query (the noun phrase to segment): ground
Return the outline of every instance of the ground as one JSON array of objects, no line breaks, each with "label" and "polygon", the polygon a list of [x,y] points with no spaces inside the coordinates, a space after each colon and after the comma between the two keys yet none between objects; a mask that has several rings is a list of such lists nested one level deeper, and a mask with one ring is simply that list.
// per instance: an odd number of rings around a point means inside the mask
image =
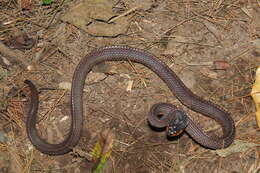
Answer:
[{"label": "ground", "polygon": [[[17,62],[12,65],[1,61],[0,74],[1,85],[0,108],[0,172],[7,173],[30,172],[62,173],[69,172],[89,172],[94,164],[89,160],[89,156],[102,131],[109,129],[115,135],[111,155],[105,166],[103,172],[150,173],[194,172],[201,173],[205,172],[224,173],[255,173],[260,172],[260,153],[259,149],[260,135],[255,116],[255,106],[250,94],[255,78],[255,72],[260,63],[260,4],[258,0],[247,1],[243,0],[211,1],[152,0],[136,1],[130,0],[108,1],[99,1],[110,5],[102,6],[102,10],[94,10],[97,19],[113,14],[116,16],[111,23],[100,20],[95,20],[85,24],[79,24],[69,18],[74,7],[79,5],[81,1],[66,1],[58,0],[48,5],[44,5],[39,2],[1,0],[0,5],[0,41],[16,53]],[[194,93],[221,106],[230,113],[235,122],[236,128],[235,142],[246,142],[254,145],[231,153],[224,157],[212,150],[206,149],[196,143],[186,134],[174,140],[167,139],[164,132],[156,132],[148,126],[146,118],[149,109],[154,103],[163,102],[173,103],[182,109],[207,132],[221,129],[217,123],[184,107],[169,90],[165,84],[150,70],[139,64],[128,62],[113,62],[97,66],[87,78],[84,93],[84,125],[83,134],[74,152],[59,156],[49,156],[41,153],[34,148],[27,137],[25,124],[29,90],[23,82],[26,79],[32,80],[36,85],[40,93],[39,122],[37,126],[42,137],[52,143],[57,143],[63,140],[69,130],[70,116],[70,93],[67,85],[71,83],[73,73],[80,59],[96,48],[111,45],[124,45],[144,49],[154,55],[169,66]],[[21,32],[34,41],[25,49],[12,36]],[[2,51],[0,57],[8,59],[7,53]],[[88,15],[72,19],[80,19],[84,17],[94,18]],[[109,13],[104,12],[109,8]]]}]

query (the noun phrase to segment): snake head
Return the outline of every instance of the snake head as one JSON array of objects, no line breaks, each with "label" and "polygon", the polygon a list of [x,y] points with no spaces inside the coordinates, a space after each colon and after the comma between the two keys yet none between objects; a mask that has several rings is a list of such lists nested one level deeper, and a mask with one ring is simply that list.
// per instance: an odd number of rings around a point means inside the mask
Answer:
[{"label": "snake head", "polygon": [[181,134],[187,126],[188,125],[187,116],[183,111],[177,110],[174,113],[173,118],[170,122],[168,126],[167,127],[167,135],[172,137],[173,136],[177,136]]}]

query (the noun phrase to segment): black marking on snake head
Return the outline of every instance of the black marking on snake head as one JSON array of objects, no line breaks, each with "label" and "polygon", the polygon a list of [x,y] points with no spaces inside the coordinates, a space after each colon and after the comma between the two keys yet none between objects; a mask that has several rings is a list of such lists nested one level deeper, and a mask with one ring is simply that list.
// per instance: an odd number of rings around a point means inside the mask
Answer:
[{"label": "black marking on snake head", "polygon": [[167,135],[170,136],[179,136],[177,135],[181,134],[188,124],[187,119],[187,115],[182,111],[178,110],[177,109],[174,113],[173,119],[170,122],[167,128]]}]

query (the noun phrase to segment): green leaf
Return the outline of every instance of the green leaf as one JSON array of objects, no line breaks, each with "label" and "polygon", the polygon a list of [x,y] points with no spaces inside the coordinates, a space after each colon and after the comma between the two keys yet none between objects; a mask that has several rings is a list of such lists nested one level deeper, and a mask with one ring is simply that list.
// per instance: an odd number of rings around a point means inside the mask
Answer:
[{"label": "green leaf", "polygon": [[102,155],[100,160],[99,161],[99,162],[97,166],[94,170],[94,171],[91,172],[94,173],[101,173],[101,172],[105,165],[107,160],[111,154],[112,150],[111,150],[106,153],[104,154],[106,155]]},{"label": "green leaf", "polygon": [[95,144],[95,146],[91,154],[93,158],[93,160],[98,160],[101,156],[102,152],[101,154],[102,150],[102,147],[99,141]]},{"label": "green leaf", "polygon": [[115,137],[113,133],[110,129],[106,129],[100,134],[99,139],[95,145],[94,148],[91,153],[92,157],[92,159],[95,163],[95,166],[93,166],[92,171],[91,173],[101,173],[105,166],[111,154],[114,140]]},{"label": "green leaf", "polygon": [[54,1],[52,0],[42,0],[42,4],[45,5],[49,5]]}]

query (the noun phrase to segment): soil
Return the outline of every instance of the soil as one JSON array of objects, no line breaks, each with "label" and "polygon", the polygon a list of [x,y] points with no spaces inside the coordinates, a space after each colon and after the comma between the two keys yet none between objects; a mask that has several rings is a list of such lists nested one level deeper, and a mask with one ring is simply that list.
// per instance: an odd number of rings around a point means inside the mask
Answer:
[{"label": "soil", "polygon": [[[114,33],[110,23],[106,24],[111,28],[108,35],[99,28],[97,36],[87,29],[64,20],[64,15],[68,15],[69,10],[82,2],[77,0],[71,1],[56,0],[49,5],[42,5],[39,1],[35,2],[29,0],[17,1],[1,0],[0,5],[0,42],[4,43],[13,51],[22,56],[22,61],[17,59],[17,63],[8,64],[3,61],[9,58],[0,50],[1,65],[0,70],[0,152],[0,173],[41,172],[47,173],[90,172],[95,164],[89,157],[102,132],[106,129],[111,129],[114,135],[112,152],[102,172],[125,173],[171,173],[175,172],[214,173],[255,173],[260,172],[260,152],[258,144],[260,144],[260,135],[255,116],[255,106],[250,94],[255,78],[255,70],[260,64],[260,4],[258,0],[250,1],[238,0],[216,1],[147,0],[141,1],[125,0],[111,1],[113,14],[124,17],[122,24],[123,29]],[[144,49],[154,55],[169,66],[194,93],[221,106],[230,113],[236,124],[236,141],[242,141],[255,144],[255,146],[222,157],[212,150],[206,149],[196,143],[186,133],[175,139],[167,139],[164,131],[160,132],[155,131],[148,126],[146,116],[151,106],[156,103],[163,102],[173,103],[183,110],[206,131],[210,132],[214,131],[221,132],[221,127],[213,120],[194,112],[183,106],[160,79],[147,68],[139,64],[127,62],[111,62],[97,66],[87,78],[84,93],[84,125],[83,134],[79,143],[72,152],[59,156],[50,156],[43,154],[35,149],[27,137],[25,124],[29,90],[23,82],[26,78],[34,82],[40,92],[39,121],[37,127],[41,136],[50,143],[57,143],[62,141],[66,136],[69,130],[70,120],[70,92],[68,88],[75,69],[81,58],[97,48],[111,45],[124,45]],[[20,46],[27,43],[27,39],[21,39],[21,34],[16,33],[22,33],[34,41],[29,43],[33,46]],[[25,62],[31,64],[29,70],[17,64]],[[18,39],[12,36],[18,35]]]}]

